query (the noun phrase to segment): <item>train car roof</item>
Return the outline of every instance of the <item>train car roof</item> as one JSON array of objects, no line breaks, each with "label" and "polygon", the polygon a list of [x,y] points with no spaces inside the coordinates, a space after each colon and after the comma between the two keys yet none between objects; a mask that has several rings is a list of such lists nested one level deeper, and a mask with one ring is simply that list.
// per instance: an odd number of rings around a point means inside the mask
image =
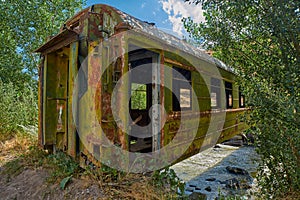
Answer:
[{"label": "train car roof", "polygon": [[[215,64],[220,68],[235,74],[237,72],[232,67],[228,66],[218,59],[211,56],[202,50],[173,35],[167,33],[159,29],[152,23],[145,22],[138,19],[116,8],[103,4],[95,4],[79,12],[74,16],[68,20],[65,24],[67,24],[73,20],[73,19],[83,15],[84,13],[91,12],[96,8],[105,8],[106,11],[108,9],[116,12],[123,22],[129,25],[130,29],[142,32],[149,35],[154,38],[161,41],[182,51],[209,62]],[[37,52],[41,52],[53,39],[57,37],[56,35],[55,37],[35,51]],[[64,32],[63,26],[60,33]]]},{"label": "train car roof", "polygon": [[202,59],[215,64],[219,67],[223,69],[232,73],[236,73],[234,69],[232,67],[228,66],[224,63],[218,59],[211,56],[202,50],[173,35],[167,33],[159,29],[154,25],[151,23],[147,23],[149,22],[142,21],[126,13],[115,8],[114,7],[115,10],[125,22],[127,22],[133,29],[137,29],[150,35],[162,41],[183,51]]}]

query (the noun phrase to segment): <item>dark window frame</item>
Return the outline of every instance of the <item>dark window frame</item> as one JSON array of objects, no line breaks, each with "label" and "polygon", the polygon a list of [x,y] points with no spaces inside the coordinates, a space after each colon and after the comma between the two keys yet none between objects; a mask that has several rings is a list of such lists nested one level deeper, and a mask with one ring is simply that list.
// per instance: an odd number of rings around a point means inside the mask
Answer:
[{"label": "dark window frame", "polygon": [[[130,109],[133,110],[147,110],[149,102],[148,99],[148,89],[147,84],[139,83],[131,83],[131,90],[130,105]],[[145,103],[144,101],[145,107],[143,108],[132,107],[134,106],[132,102],[133,100],[133,99],[137,93],[144,93],[145,99],[144,98]],[[137,84],[141,86],[145,86],[145,89],[141,89],[137,88],[138,89],[132,90],[132,88],[133,84]]]},{"label": "dark window frame", "polygon": [[[233,101],[233,86],[232,86],[233,84],[231,82],[225,81],[225,87],[226,103],[226,108],[228,109],[232,109],[233,107],[234,102]],[[230,99],[231,96],[231,101]]]},{"label": "dark window frame", "polygon": [[[211,101],[211,108],[213,109],[217,109],[221,108],[221,87],[220,89],[221,84],[221,80],[213,77],[211,77],[211,89],[210,93]],[[212,94],[215,93],[216,95],[216,105],[212,105]]]},{"label": "dark window frame", "polygon": [[[186,69],[175,66],[172,66],[172,110],[175,111],[185,111],[192,110],[192,75],[191,71]],[[180,98],[178,101],[177,97],[181,98],[181,89],[185,90],[183,89],[189,90],[189,107],[181,107],[180,102]],[[181,74],[181,76],[179,75],[177,74]],[[176,69],[177,73],[175,71]]]}]

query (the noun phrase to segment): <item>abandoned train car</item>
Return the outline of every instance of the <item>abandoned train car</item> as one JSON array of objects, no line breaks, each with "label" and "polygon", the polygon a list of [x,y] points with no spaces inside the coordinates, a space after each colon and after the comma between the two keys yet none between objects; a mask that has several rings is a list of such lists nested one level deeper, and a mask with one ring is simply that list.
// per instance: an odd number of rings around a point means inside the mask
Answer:
[{"label": "abandoned train car", "polygon": [[[244,104],[244,97],[235,81],[235,75],[234,70],[204,52],[171,35],[158,30],[154,24],[141,21],[121,11],[107,5],[100,4],[86,8],[67,21],[56,36],[50,38],[46,43],[36,50],[43,57],[39,73],[39,144],[46,149],[63,151],[81,161],[88,159],[97,164],[95,157],[101,157],[103,147],[100,135],[104,134],[112,144],[126,151],[143,153],[154,152],[168,145],[176,136],[181,143],[188,144],[183,153],[174,162],[179,161],[219,142],[226,140],[239,133],[245,129],[245,124],[239,120],[239,115],[245,111]],[[85,126],[95,122],[101,127],[101,131],[89,130]],[[92,98],[87,98],[90,88],[95,89]],[[196,135],[189,135],[193,130]],[[122,125],[118,124],[121,118]],[[119,88],[116,93],[115,87]]]}]

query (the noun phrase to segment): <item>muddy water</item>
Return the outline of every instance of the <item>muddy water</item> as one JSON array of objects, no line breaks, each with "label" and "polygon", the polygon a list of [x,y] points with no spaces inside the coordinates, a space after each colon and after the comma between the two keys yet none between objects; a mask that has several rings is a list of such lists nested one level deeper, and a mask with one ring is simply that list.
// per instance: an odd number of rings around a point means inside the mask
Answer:
[{"label": "muddy water", "polygon": [[183,161],[172,166],[178,177],[186,183],[185,192],[186,195],[196,192],[206,194],[207,199],[214,199],[220,195],[227,196],[239,196],[244,198],[242,199],[254,199],[253,193],[257,190],[257,184],[254,176],[257,170],[259,159],[259,157],[255,151],[254,147],[250,146],[235,147],[226,145],[217,145],[217,148],[211,148],[204,151]]}]

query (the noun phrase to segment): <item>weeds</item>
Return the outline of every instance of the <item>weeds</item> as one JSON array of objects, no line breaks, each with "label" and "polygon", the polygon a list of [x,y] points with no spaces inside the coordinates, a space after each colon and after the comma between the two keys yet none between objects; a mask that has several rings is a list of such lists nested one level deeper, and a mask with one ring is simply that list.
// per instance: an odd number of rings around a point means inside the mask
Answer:
[{"label": "weeds", "polygon": [[123,176],[124,178],[125,173],[123,172],[121,172],[113,168],[111,168],[105,165],[102,165],[100,169],[99,167],[100,173],[101,174],[103,178],[104,177],[106,181],[117,181],[122,179]]},{"label": "weeds", "polygon": [[245,196],[244,198],[244,196],[234,195],[226,195],[225,197],[225,195],[221,193],[220,188],[218,192],[218,197],[215,199],[220,200],[242,200],[247,199],[249,198]]},{"label": "weeds", "polygon": [[46,166],[52,169],[53,169],[51,174],[49,178],[48,179],[49,182],[52,183],[58,180],[68,177],[72,175],[77,175],[82,171],[78,163],[74,161],[74,159],[62,152],[57,152],[56,154],[52,154],[48,155],[44,161]]},{"label": "weeds", "polygon": [[[24,170],[29,169],[39,169],[47,172],[45,184],[48,185],[58,185],[51,188],[59,188],[63,189],[68,188],[68,184],[73,180],[72,184],[76,185],[76,180],[82,179],[89,185],[99,185],[102,194],[109,199],[175,199],[179,197],[177,193],[177,186],[179,183],[173,170],[167,169],[161,172],[154,172],[153,176],[138,174],[129,174],[121,172],[103,165],[101,168],[87,167],[84,169],[80,168],[78,163],[71,157],[62,152],[58,152],[55,154],[49,154],[37,147],[37,141],[29,135],[20,134],[20,138],[13,138],[18,141],[14,147],[18,149],[20,145],[24,146],[15,154],[20,155],[13,160],[6,163],[1,171],[0,177],[6,177],[5,181],[11,181]],[[55,191],[55,192],[60,191],[60,189]],[[65,191],[70,193],[70,190]]]},{"label": "weeds", "polygon": [[[36,142],[35,144],[24,149],[21,149],[16,153],[21,155],[15,159],[7,163],[3,166],[5,170],[2,173],[6,175],[8,180],[15,176],[19,174],[26,168],[32,168],[36,169],[42,166],[45,168],[49,169],[50,175],[47,179],[49,183],[53,183],[71,175],[78,175],[81,171],[81,170],[77,162],[75,162],[72,158],[61,152],[56,153],[58,154],[48,154],[42,150],[37,147]],[[21,154],[20,152],[24,152]]]},{"label": "weeds", "polygon": [[179,179],[176,174],[174,170],[167,167],[167,168],[164,169],[160,171],[155,171],[152,176],[152,184],[158,188],[167,187],[169,187],[170,191],[175,193],[179,192],[182,196],[183,194],[185,185],[184,182]]}]

